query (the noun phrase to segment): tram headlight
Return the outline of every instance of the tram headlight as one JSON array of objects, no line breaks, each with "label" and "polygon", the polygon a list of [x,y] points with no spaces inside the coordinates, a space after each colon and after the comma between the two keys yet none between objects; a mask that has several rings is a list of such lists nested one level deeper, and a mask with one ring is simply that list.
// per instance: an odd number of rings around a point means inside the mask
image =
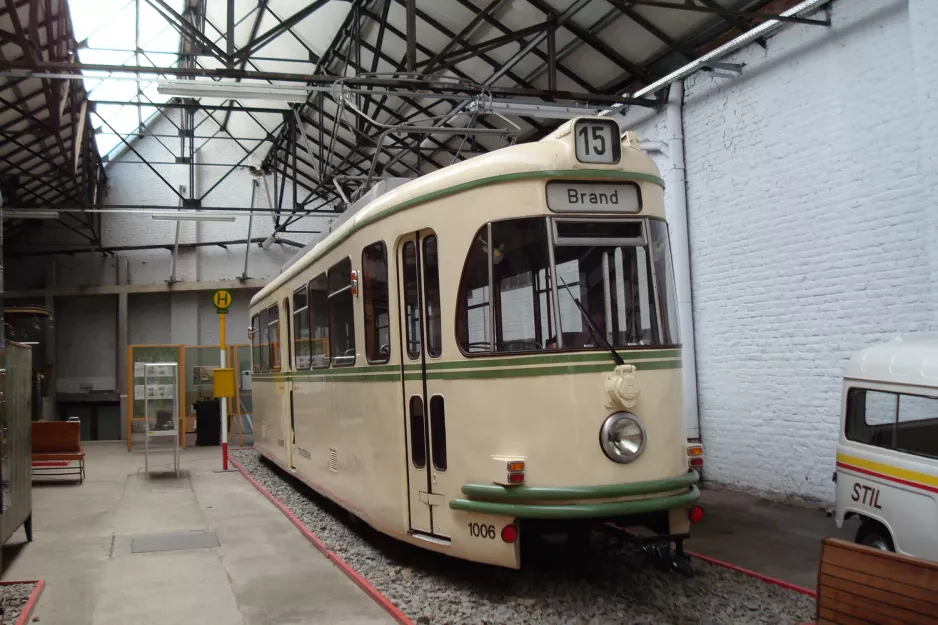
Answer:
[{"label": "tram headlight", "polygon": [[626,412],[618,412],[608,417],[603,423],[600,433],[600,444],[607,457],[616,462],[623,463],[630,463],[639,457],[645,448],[645,430],[635,416]]}]

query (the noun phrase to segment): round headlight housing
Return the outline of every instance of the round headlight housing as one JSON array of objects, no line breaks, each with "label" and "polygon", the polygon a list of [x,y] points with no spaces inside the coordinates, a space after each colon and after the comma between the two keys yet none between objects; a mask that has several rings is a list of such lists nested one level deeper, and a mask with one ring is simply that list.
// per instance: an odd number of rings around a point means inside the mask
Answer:
[{"label": "round headlight housing", "polygon": [[606,419],[601,427],[600,436],[600,444],[606,456],[617,463],[629,463],[637,459],[643,452],[646,440],[644,428],[635,416],[627,412],[617,412]]}]

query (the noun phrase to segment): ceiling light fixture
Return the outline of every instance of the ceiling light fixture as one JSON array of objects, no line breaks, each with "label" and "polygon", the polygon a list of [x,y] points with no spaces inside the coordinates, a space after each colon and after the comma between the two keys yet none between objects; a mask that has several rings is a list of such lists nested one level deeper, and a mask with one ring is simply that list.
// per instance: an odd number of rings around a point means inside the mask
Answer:
[{"label": "ceiling light fixture", "polygon": [[467,109],[471,112],[492,112],[504,115],[512,115],[535,118],[550,119],[571,119],[583,116],[596,116],[600,110],[594,107],[564,106],[549,104],[492,101],[484,103],[471,102]]},{"label": "ceiling light fixture", "polygon": [[164,221],[202,221],[225,222],[231,222],[235,221],[235,217],[231,216],[207,214],[168,213],[167,213],[165,214],[152,214],[152,219]]},{"label": "ceiling light fixture", "polygon": [[178,80],[174,81],[157,81],[157,92],[162,95],[181,97],[214,97],[226,99],[251,99],[273,101],[296,102],[305,102],[311,91],[328,91],[329,87],[289,87],[277,85],[266,85],[209,81]]},{"label": "ceiling light fixture", "polygon": [[2,217],[5,219],[58,219],[60,214],[56,211],[42,210],[6,210],[2,211]]}]

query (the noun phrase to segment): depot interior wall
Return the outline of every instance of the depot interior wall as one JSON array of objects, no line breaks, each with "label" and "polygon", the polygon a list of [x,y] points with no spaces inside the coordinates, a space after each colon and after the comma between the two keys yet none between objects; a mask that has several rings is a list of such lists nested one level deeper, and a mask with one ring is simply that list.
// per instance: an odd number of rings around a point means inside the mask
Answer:
[{"label": "depot interior wall", "polygon": [[[7,259],[7,290],[58,289],[126,284],[154,286],[164,292],[128,294],[127,311],[128,343],[218,345],[219,339],[218,317],[211,300],[212,290],[170,292],[169,282],[173,276],[171,245],[176,241],[176,222],[154,220],[147,214],[105,214],[100,217],[103,246],[166,245],[167,249],[122,251],[109,255],[82,253],[71,256],[28,256]],[[56,326],[54,387],[59,394],[118,392],[118,299],[117,295],[52,296],[46,302],[54,307]],[[178,140],[141,137],[108,166],[109,181],[105,202],[113,207],[139,204],[177,206],[180,198],[149,168],[140,162],[140,155],[157,164],[152,166],[183,195],[188,195],[189,174],[187,165],[173,163],[181,148]],[[252,189],[255,207],[268,208],[275,202],[273,176],[258,177],[255,172],[267,148],[261,147],[222,180],[229,167],[219,165],[238,163],[255,144],[219,139],[199,142],[194,190],[200,196],[220,181],[203,199],[203,206],[250,207]],[[179,222],[180,247],[175,269],[174,282],[187,285],[237,279],[244,273],[245,244],[186,248],[187,243],[231,241],[248,238],[248,213],[230,222]],[[280,266],[294,254],[297,247],[276,243],[265,249],[256,243],[249,248],[247,278],[266,281],[278,275]],[[237,289],[227,320],[227,342],[246,343],[249,324],[247,308],[255,289]],[[54,222],[38,223],[19,246],[88,243]],[[251,225],[251,238],[266,238],[275,228],[271,214],[256,214]],[[327,213],[321,217],[300,219],[293,229],[316,230],[325,228],[334,215]],[[233,115],[231,133],[238,137],[261,136],[245,120]],[[177,131],[169,119],[160,119],[147,129],[153,134],[171,134]],[[302,245],[315,235],[304,233],[285,233],[280,236]],[[196,130],[199,135],[212,135],[217,129],[209,119]],[[292,205],[292,185],[288,179],[284,191],[284,207]],[[127,264],[126,278],[119,268]],[[178,111],[172,121],[179,125]]]},{"label": "depot interior wall", "polygon": [[[852,352],[900,333],[926,332],[938,326],[934,304],[938,286],[935,244],[938,221],[931,196],[936,137],[933,57],[938,7],[922,0],[838,0],[831,5],[832,28],[788,27],[769,39],[767,49],[753,44],[725,60],[745,64],[740,76],[729,80],[700,72],[685,81],[684,121],[689,229],[701,429],[709,479],[753,490],[830,501],[840,405],[842,369]],[[648,140],[665,140],[664,114],[633,112],[627,123]],[[664,173],[671,165],[666,155],[652,154]]]}]

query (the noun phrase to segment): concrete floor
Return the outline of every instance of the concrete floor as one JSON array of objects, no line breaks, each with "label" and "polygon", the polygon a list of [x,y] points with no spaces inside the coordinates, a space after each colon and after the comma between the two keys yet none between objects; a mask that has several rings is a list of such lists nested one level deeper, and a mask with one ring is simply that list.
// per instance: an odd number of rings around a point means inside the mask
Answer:
[{"label": "concrete floor", "polygon": [[814,590],[817,584],[817,567],[820,554],[821,538],[828,536],[852,541],[860,523],[855,520],[846,522],[843,528],[838,529],[833,519],[822,510],[795,506],[764,500],[741,492],[704,487],[701,494],[701,504],[705,511],[704,519],[692,528],[692,537],[687,544],[688,550]]},{"label": "concrete floor", "polygon": [[[182,464],[186,477],[145,479],[141,453],[128,453],[123,443],[93,443],[86,445],[88,475],[84,484],[33,485],[34,542],[27,544],[21,528],[3,548],[3,580],[44,578],[48,584],[35,613],[44,625],[125,625],[129,623],[175,623],[224,625],[383,624],[394,621],[307,542],[291,523],[238,473],[215,473],[220,463],[218,448],[191,448],[183,452]],[[734,491],[703,489],[704,520],[695,527],[687,549],[809,588],[814,589],[821,537],[831,535],[851,540],[856,528],[852,524],[839,531],[823,511],[770,502]],[[214,531],[220,546],[134,553],[134,537],[161,542],[165,533]],[[207,537],[202,533],[182,538],[197,541]],[[144,545],[138,539],[136,552]]]},{"label": "concrete floor", "polygon": [[[182,465],[188,477],[145,479],[142,453],[128,453],[123,443],[87,443],[87,478],[84,484],[33,485],[34,542],[26,543],[22,528],[3,548],[4,580],[45,578],[47,585],[35,613],[44,625],[126,625],[132,623],[173,623],[224,625],[297,625],[302,624],[373,625],[394,623],[392,619],[323,556],[289,522],[238,473],[215,473],[221,462],[219,448],[191,448],[183,452]],[[218,547],[132,553],[133,538],[203,530],[215,531]]]}]

